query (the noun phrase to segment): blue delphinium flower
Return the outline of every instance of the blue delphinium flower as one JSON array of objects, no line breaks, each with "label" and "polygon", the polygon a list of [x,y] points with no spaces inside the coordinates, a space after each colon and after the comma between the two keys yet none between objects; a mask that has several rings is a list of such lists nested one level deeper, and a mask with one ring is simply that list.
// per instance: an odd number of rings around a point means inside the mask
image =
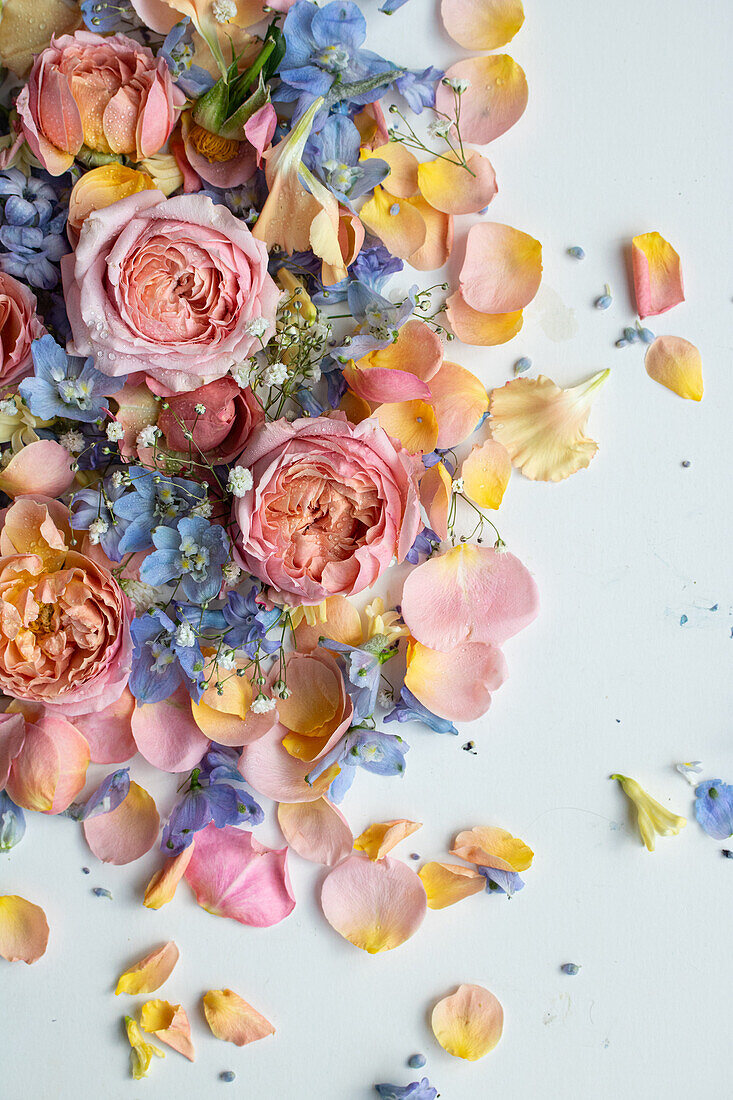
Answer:
[{"label": "blue delphinium flower", "polygon": [[355,777],[356,768],[361,767],[372,773],[386,776],[403,775],[406,767],[404,757],[410,746],[400,737],[383,733],[381,731],[352,728],[329,753],[317,762],[313,769],[306,777],[306,781],[311,784],[333,764],[338,764],[341,770],[329,789],[329,797],[335,802],[340,802],[352,784]]},{"label": "blue delphinium flower", "polygon": [[83,359],[67,355],[49,333],[32,342],[32,354],[34,366],[34,377],[23,379],[18,390],[34,415],[48,421],[59,417],[89,423],[103,418],[108,412],[107,396],[119,391],[127,381],[125,376],[112,378],[95,370],[92,358]]},{"label": "blue delphinium flower", "polygon": [[0,852],[8,852],[22,840],[26,829],[25,816],[23,810],[12,801],[7,793],[3,789],[0,793]]},{"label": "blue delphinium flower", "polygon": [[58,262],[70,249],[63,232],[63,222],[53,219],[43,226],[26,226],[2,225],[0,229],[0,245],[5,251],[0,253],[0,270],[29,283],[33,287],[51,291],[58,285],[60,278]]},{"label": "blue delphinium flower", "polygon": [[486,893],[503,893],[509,897],[524,888],[525,884],[518,873],[479,865],[477,869],[486,879]]},{"label": "blue delphinium flower", "polygon": [[419,1081],[415,1081],[404,1087],[390,1084],[380,1084],[374,1087],[382,1100],[436,1100],[438,1093],[436,1089],[431,1086],[428,1078],[424,1078]]},{"label": "blue delphinium flower", "polygon": [[130,785],[129,767],[115,771],[107,776],[84,803],[72,803],[65,814],[75,820],[84,821],[96,816],[108,813],[114,810],[122,803],[129,793]]},{"label": "blue delphinium flower", "polygon": [[7,226],[42,226],[49,222],[52,216],[57,196],[52,186],[45,181],[32,176],[26,177],[19,169],[9,168],[0,174],[0,201],[4,199],[3,220]]},{"label": "blue delphinium flower", "polygon": [[182,683],[197,703],[204,691],[204,661],[199,642],[190,622],[182,615],[175,621],[159,608],[151,608],[148,612],[133,619],[131,629],[133,644],[132,669],[128,686],[139,703],[159,702],[169,698]]},{"label": "blue delphinium flower", "polygon": [[348,286],[347,297],[350,311],[354,319],[361,327],[362,331],[350,338],[349,343],[331,349],[331,355],[337,359],[345,362],[349,359],[358,359],[373,350],[384,348],[396,340],[399,330],[412,314],[415,306],[417,287],[412,287],[403,301],[395,304],[363,283],[354,281]]},{"label": "blue delphinium flower", "polygon": [[437,83],[444,77],[444,71],[430,67],[421,71],[409,71],[395,80],[395,88],[403,97],[412,111],[417,114],[421,113],[424,108],[433,108],[435,104]]},{"label": "blue delphinium flower", "polygon": [[115,516],[130,522],[120,542],[120,550],[125,553],[148,549],[153,546],[152,531],[159,526],[175,526],[179,518],[189,514],[206,496],[205,487],[195,482],[178,477],[169,478],[157,472],[139,467],[130,467],[128,473],[132,490],[115,502]]},{"label": "blue delphinium flower", "polygon": [[369,245],[361,250],[349,269],[349,273],[353,279],[364,284],[374,291],[381,292],[386,282],[391,276],[403,270],[404,264],[402,260],[394,256],[381,244]]},{"label": "blue delphinium flower", "polygon": [[458,731],[453,723],[432,713],[425,707],[418,700],[407,688],[403,686],[400,693],[401,697],[392,711],[384,719],[385,723],[396,721],[400,723],[415,721],[421,722],[437,733],[448,733],[458,736]]},{"label": "blue delphinium flower", "polygon": [[695,789],[695,815],[699,823],[706,833],[715,839],[722,840],[728,838],[733,834],[733,786],[724,783],[719,779],[712,779],[698,785]]},{"label": "blue delphinium flower", "polygon": [[194,55],[192,30],[190,18],[186,16],[168,32],[158,54],[164,58],[174,80],[187,96],[192,99],[199,98],[214,85],[214,78],[200,66],[193,64]]},{"label": "blue delphinium flower", "polygon": [[200,516],[188,516],[178,520],[176,527],[160,525],[153,530],[152,537],[155,550],[145,558],[140,569],[140,580],[156,587],[174,580],[180,582],[180,590],[191,603],[202,604],[216,597],[222,586],[222,567],[229,557],[229,538],[223,528]]},{"label": "blue delphinium flower", "polygon": [[230,592],[224,605],[221,610],[225,624],[223,631],[225,643],[231,648],[242,649],[251,658],[258,647],[268,654],[279,650],[280,640],[267,640],[266,634],[280,620],[282,612],[278,607],[268,610],[256,601],[261,590],[254,584],[245,597],[239,592]]},{"label": "blue delphinium flower", "polygon": [[361,722],[372,716],[377,703],[382,665],[396,653],[396,643],[390,643],[385,635],[375,635],[360,647],[355,647],[326,638],[319,642],[323,647],[337,653],[337,660],[344,674],[346,690],[353,702],[355,723]]},{"label": "blue delphinium flower", "polygon": [[306,165],[329,189],[342,204],[352,209],[351,202],[374,189],[390,172],[388,163],[376,158],[360,159],[361,138],[355,124],[343,114],[334,114],[329,117],[319,132],[311,134],[303,156]]},{"label": "blue delphinium flower", "polygon": [[124,555],[119,548],[120,541],[129,525],[129,521],[118,517],[114,506],[126,491],[126,486],[122,483],[116,484],[113,477],[108,477],[96,488],[83,489],[74,495],[70,507],[72,526],[74,530],[86,530],[91,532],[90,540],[94,544],[99,544],[108,558],[114,561],[121,561]]},{"label": "blue delphinium flower", "polygon": [[[218,829],[243,824],[258,825],[264,820],[264,812],[259,804],[242,786],[244,780],[232,761],[211,763],[227,751],[218,745],[215,750],[208,752],[199,767],[192,772],[188,789],[184,796],[174,808],[164,828],[161,843],[161,850],[171,856],[177,855],[190,845],[196,832],[204,828],[212,821]],[[223,782],[224,778],[231,779],[240,786],[234,787],[231,783]]]},{"label": "blue delphinium flower", "polygon": [[412,546],[405,556],[407,561],[413,564],[417,564],[421,561],[431,556],[435,550],[439,548],[441,541],[439,537],[433,530],[428,527],[424,527],[417,535]]}]

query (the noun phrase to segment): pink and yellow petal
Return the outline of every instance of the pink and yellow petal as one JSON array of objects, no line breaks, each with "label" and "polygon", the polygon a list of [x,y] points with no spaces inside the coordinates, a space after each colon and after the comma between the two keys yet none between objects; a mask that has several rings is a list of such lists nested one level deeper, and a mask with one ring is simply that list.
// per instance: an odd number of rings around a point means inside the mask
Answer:
[{"label": "pink and yellow petal", "polygon": [[192,1062],[195,1060],[195,1052],[191,1037],[190,1023],[185,1009],[180,1005],[173,1005],[165,1000],[157,999],[145,1003],[141,1010],[141,1025],[143,1030],[155,1035],[157,1039],[183,1055]]},{"label": "pink and yellow petal", "polygon": [[491,692],[497,690],[505,681],[507,674],[506,662],[500,649],[495,646],[477,642],[465,642],[446,652],[430,649],[413,640],[408,647],[405,686],[429,710],[448,720],[461,722],[476,720],[488,710],[491,703]]},{"label": "pink and yellow petal", "polygon": [[685,300],[680,257],[674,248],[657,231],[635,236],[632,242],[632,259],[635,294],[638,314],[642,318],[662,314]]},{"label": "pink and yellow petal", "polygon": [[152,848],[158,837],[160,821],[155,802],[148,792],[132,780],[128,795],[116,809],[90,818],[82,824],[86,841],[94,855],[102,861],[118,865],[125,865],[139,858]]},{"label": "pink and yellow petal", "polygon": [[703,394],[702,360],[699,350],[691,343],[683,338],[671,336],[660,336],[655,339],[646,352],[645,361],[646,371],[651,378],[683,398],[695,401],[701,401]]},{"label": "pink and yellow petal", "polygon": [[209,740],[192,717],[189,692],[181,686],[169,699],[155,703],[138,704],[132,715],[132,733],[138,749],[147,761],[160,770],[173,773],[188,772],[199,762],[209,746]]},{"label": "pink and yellow petal", "polygon": [[486,887],[486,879],[479,872],[465,866],[435,862],[429,862],[421,867],[418,873],[426,892],[428,908],[435,910],[446,908],[468,897],[483,892]]},{"label": "pink and yellow petal", "polygon": [[304,859],[330,867],[335,866],[350,854],[353,848],[353,835],[347,821],[339,809],[326,798],[321,798],[311,802],[278,804],[277,812],[279,825],[288,845]]},{"label": "pink and yellow petal", "polygon": [[126,993],[133,996],[144,995],[155,991],[168,979],[179,959],[179,951],[173,940],[168,942],[147,955],[120,975],[114,994]]},{"label": "pink and yellow petal", "polygon": [[50,814],[58,814],[67,809],[83,789],[90,760],[89,746],[86,740],[70,722],[60,716],[39,713],[36,721],[28,721],[21,746],[13,759],[6,785],[9,796],[24,809]]},{"label": "pink and yellow petal", "polygon": [[481,508],[498,509],[501,503],[511,475],[511,460],[505,447],[492,438],[474,447],[460,469],[466,495]]},{"label": "pink and yellow petal", "polygon": [[321,902],[325,918],[339,934],[361,949],[371,954],[394,949],[411,937],[419,928],[424,918],[427,906],[425,891],[417,874],[404,864],[391,858],[373,862],[366,855],[354,854],[329,873],[324,882],[321,893]]},{"label": "pink and yellow petal", "polygon": [[439,462],[427,469],[420,482],[420,501],[425,510],[430,528],[437,534],[441,541],[447,539],[447,522],[452,499],[452,478],[443,462]]},{"label": "pink and yellow petal", "polygon": [[502,47],[512,40],[524,23],[524,12],[522,0],[441,0],[441,15],[446,31],[454,41],[468,49],[494,50]]},{"label": "pink and yellow petal", "polygon": [[443,358],[443,346],[440,338],[433,328],[421,320],[414,318],[406,322],[400,329],[396,340],[385,348],[372,351],[367,358],[370,366],[384,368],[395,371],[407,372],[428,383],[440,368]]},{"label": "pink and yellow petal", "polygon": [[36,961],[45,953],[49,935],[49,928],[44,911],[38,906],[17,895],[0,895],[0,955],[9,962],[20,961],[30,964]]},{"label": "pink and yellow petal", "polygon": [[462,443],[479,425],[489,408],[489,397],[483,382],[468,370],[452,362],[444,362],[439,371],[431,381],[432,403],[439,426],[436,446],[445,449]]},{"label": "pink and yellow petal", "polygon": [[387,434],[401,442],[405,449],[412,454],[425,454],[435,450],[438,438],[438,421],[432,406],[421,400],[414,400],[401,402],[382,404],[375,409],[373,414]]},{"label": "pink and yellow petal", "polygon": [[478,826],[460,833],[456,836],[451,854],[475,864],[509,872],[524,872],[532,866],[534,852],[521,840],[504,829],[486,826]]},{"label": "pink and yellow petal", "polygon": [[467,237],[465,256],[459,278],[461,295],[466,304],[476,311],[492,314],[505,314],[521,310],[534,298],[540,286],[542,274],[542,248],[540,242],[526,233],[504,224],[493,222],[481,222],[471,227]]},{"label": "pink and yellow petal", "polygon": [[339,772],[339,766],[335,764],[310,784],[306,777],[315,769],[312,761],[295,759],[283,746],[283,740],[288,731],[278,722],[265,736],[245,747],[240,758],[239,768],[246,781],[259,793],[278,802],[301,802],[312,801],[326,794],[333,780]]},{"label": "pink and yellow petal", "polygon": [[474,1062],[483,1057],[495,1048],[501,1037],[503,1029],[503,1010],[499,1001],[489,990],[477,985],[461,985],[455,993],[439,1001],[434,1008],[431,1019],[433,1033],[440,1044],[450,1055]]},{"label": "pink and yellow petal", "polygon": [[479,212],[489,205],[498,190],[494,170],[489,160],[474,150],[466,150],[466,167],[441,158],[419,164],[418,175],[420,190],[424,199],[434,208],[447,214],[458,215]]},{"label": "pink and yellow petal", "polygon": [[431,395],[430,388],[427,383],[413,374],[401,369],[396,370],[374,365],[366,360],[355,361],[350,360],[343,369],[344,379],[353,393],[364,401],[374,403],[395,403],[416,399],[429,400]]},{"label": "pink and yellow petal", "polygon": [[295,628],[295,639],[298,651],[308,653],[318,646],[321,636],[348,645],[359,646],[363,639],[363,628],[358,610],[346,597],[339,595],[326,597],[323,608],[325,617],[316,619],[312,624],[304,616]]},{"label": "pink and yellow petal", "polygon": [[185,872],[193,854],[195,838],[188,847],[177,856],[166,859],[163,868],[154,874],[147,885],[143,903],[147,908],[158,909],[172,900],[174,896],[178,885]]},{"label": "pink and yellow petal", "polygon": [[354,842],[354,850],[365,853],[371,861],[384,859],[394,847],[422,827],[422,823],[411,821],[407,819],[399,819],[387,822],[375,823],[367,827]]},{"label": "pink and yellow petal", "polygon": [[71,468],[71,458],[68,451],[57,442],[44,439],[29,443],[10,459],[0,475],[0,489],[13,498],[23,495],[45,495],[56,498],[70,488],[75,476]]},{"label": "pink and yellow petal", "polygon": [[507,313],[484,313],[474,309],[468,305],[459,290],[447,298],[447,318],[454,335],[464,343],[473,346],[496,346],[508,342],[516,336],[523,326],[523,313],[522,309]]},{"label": "pink and yellow petal", "polygon": [[336,714],[341,702],[340,681],[337,670],[332,669],[322,662],[306,654],[293,653],[287,663],[288,698],[278,700],[278,711],[281,721],[290,731],[306,735],[317,734]]},{"label": "pink and yellow petal", "polygon": [[392,255],[407,260],[422,247],[426,240],[427,230],[425,220],[419,210],[407,200],[399,198],[391,194],[378,185],[374,189],[373,195],[360,209],[360,218],[369,231],[379,238]]},{"label": "pink and yellow petal", "polygon": [[209,990],[203,997],[203,1009],[208,1024],[214,1036],[221,1040],[230,1042],[241,1047],[274,1034],[276,1030],[269,1021],[231,989]]},{"label": "pink and yellow petal", "polygon": [[[468,80],[469,86],[461,96],[461,137],[466,142],[484,145],[492,141],[510,129],[524,113],[528,100],[528,88],[525,72],[508,54],[494,54],[489,56],[467,58],[450,67],[444,76],[449,80]],[[436,108],[451,118],[454,112],[454,92],[441,81],[436,92]]]}]

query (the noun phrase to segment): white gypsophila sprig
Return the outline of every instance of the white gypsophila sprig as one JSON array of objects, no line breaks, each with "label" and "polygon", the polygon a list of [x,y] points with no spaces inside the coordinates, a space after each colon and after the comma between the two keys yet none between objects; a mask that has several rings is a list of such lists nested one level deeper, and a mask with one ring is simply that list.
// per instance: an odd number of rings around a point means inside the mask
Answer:
[{"label": "white gypsophila sprig", "polygon": [[241,466],[233,466],[229,472],[227,483],[227,489],[234,497],[241,498],[253,487],[253,478],[250,470]]}]

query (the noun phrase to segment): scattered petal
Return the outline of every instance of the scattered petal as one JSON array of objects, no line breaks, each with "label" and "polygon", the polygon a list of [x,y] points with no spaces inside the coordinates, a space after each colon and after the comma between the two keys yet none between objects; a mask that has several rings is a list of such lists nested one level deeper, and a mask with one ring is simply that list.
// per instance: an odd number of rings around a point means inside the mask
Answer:
[{"label": "scattered petal", "polygon": [[523,326],[523,313],[521,309],[513,312],[489,314],[474,309],[466,303],[459,289],[446,300],[448,321],[456,337],[464,343],[474,346],[494,346],[506,343],[515,337]]},{"label": "scattered petal", "polygon": [[493,1050],[501,1038],[503,1027],[503,1009],[497,998],[489,990],[477,985],[461,985],[455,993],[439,1001],[434,1008],[431,1021],[434,1034],[441,1046],[451,1055],[472,1061],[478,1060]]},{"label": "scattered petal", "polygon": [[84,822],[83,827],[85,838],[91,850],[100,860],[118,865],[128,864],[139,858],[152,848],[157,840],[160,822],[155,802],[147,791],[131,780],[129,794],[116,809],[106,814],[99,815]]},{"label": "scattered petal", "polygon": [[330,872],[323,883],[321,898],[324,915],[337,932],[356,946],[372,954],[393,949],[406,941],[418,930],[425,916],[427,901],[423,886],[415,872],[404,864],[389,857],[374,863],[366,855],[356,854],[351,856]]},{"label": "scattered petal", "polygon": [[645,364],[648,375],[654,380],[684,398],[696,401],[701,401],[703,394],[702,361],[699,350],[692,344],[683,338],[671,336],[660,336],[655,339],[646,352]]},{"label": "scattered petal", "polygon": [[43,439],[28,443],[16,454],[9,461],[0,474],[0,489],[12,498],[22,495],[44,495],[50,497],[58,497],[70,487],[74,479],[69,452],[55,441]]},{"label": "scattered petal", "polygon": [[388,185],[389,193],[398,198],[409,198],[419,193],[418,173],[419,165],[417,158],[400,142],[388,142],[373,150],[362,150],[362,160],[373,158],[386,162],[390,168],[390,172],[385,181]]},{"label": "scattered petal", "polygon": [[426,892],[428,908],[436,910],[450,906],[467,897],[484,891],[486,887],[486,880],[478,871],[459,865],[436,862],[430,862],[421,867],[418,873]]},{"label": "scattered petal", "polygon": [[420,196],[406,201],[410,203],[412,207],[420,213],[425,225],[425,241],[407,258],[407,262],[414,268],[421,271],[435,271],[446,263],[452,251],[454,232],[453,215],[436,209]]},{"label": "scattered petal", "polygon": [[172,900],[174,896],[178,885],[185,872],[193,854],[195,842],[195,837],[189,846],[178,855],[171,858],[166,858],[163,868],[155,873],[150,880],[146,888],[143,905],[152,909],[158,909]]},{"label": "scattered petal", "polygon": [[419,210],[407,200],[401,200],[378,185],[374,188],[373,195],[361,208],[359,213],[361,220],[367,229],[379,238],[392,255],[404,259],[409,259],[425,242],[427,231],[425,220]]},{"label": "scattered petal", "polygon": [[[461,97],[461,136],[464,141],[484,145],[494,140],[513,126],[525,111],[528,100],[528,87],[524,71],[508,54],[496,54],[489,56],[467,58],[450,67],[444,76],[448,80],[467,80],[470,84]],[[452,117],[455,102],[453,92],[441,82],[436,91],[436,107],[440,111]]]},{"label": "scattered petal", "polygon": [[707,834],[716,839],[723,840],[733,835],[733,786],[724,783],[718,779],[712,779],[696,786],[695,815],[698,822]]},{"label": "scattered petal", "polygon": [[49,935],[49,928],[44,911],[38,906],[17,895],[0,896],[0,955],[9,962],[20,961],[30,964],[36,961],[45,953]]},{"label": "scattered petal", "polygon": [[637,822],[640,836],[648,851],[655,851],[656,835],[665,836],[677,835],[686,824],[686,819],[672,813],[654,799],[634,779],[615,773],[610,778],[619,781],[625,794],[635,805],[637,812]]},{"label": "scattered petal", "polygon": [[476,429],[489,408],[489,398],[483,382],[468,370],[452,362],[443,362],[439,371],[430,381],[432,403],[438,422],[438,437],[436,446],[442,449],[450,448],[462,442]]},{"label": "scattered petal", "polygon": [[490,161],[475,150],[466,150],[466,167],[441,158],[421,163],[418,170],[419,187],[424,199],[437,210],[453,215],[476,213],[488,206],[497,192],[496,176]]},{"label": "scattered petal", "polygon": [[305,802],[314,800],[326,794],[339,769],[336,764],[311,783],[307,782],[305,777],[313,770],[312,762],[298,759],[290,754],[283,746],[282,742],[288,731],[278,722],[264,737],[245,747],[240,759],[239,770],[247,782],[259,793],[278,802]]},{"label": "scattered petal", "polygon": [[492,314],[503,314],[520,310],[532,301],[540,286],[542,274],[542,248],[540,242],[525,233],[506,225],[494,222],[481,222],[471,227],[467,237],[465,257],[459,278],[461,295],[466,304],[476,311]]},{"label": "scattered petal", "polygon": [[207,752],[209,740],[192,717],[190,696],[187,689],[181,685],[168,699],[155,703],[137,704],[132,716],[132,732],[138,749],[146,760],[160,770],[173,773],[190,772]]},{"label": "scattered petal", "polygon": [[180,1005],[171,1005],[168,1001],[157,999],[144,1003],[141,1012],[141,1025],[144,1030],[155,1035],[157,1039],[179,1052],[192,1062],[196,1058],[191,1037],[191,1028],[185,1009]]},{"label": "scattered petal", "polygon": [[138,1024],[131,1016],[125,1016],[125,1023],[127,1036],[131,1046],[131,1070],[133,1079],[138,1080],[148,1076],[153,1056],[164,1058],[166,1054],[155,1046],[145,1041]]},{"label": "scattered petal", "polygon": [[420,482],[420,501],[426,512],[429,526],[441,540],[445,540],[447,536],[447,522],[452,499],[452,479],[443,462],[439,462],[426,471]]},{"label": "scattered petal", "polygon": [[387,434],[396,439],[412,454],[424,454],[432,452],[437,445],[438,433],[438,422],[432,406],[421,400],[413,400],[379,405],[373,414]]},{"label": "scattered petal", "polygon": [[208,991],[203,998],[204,1013],[210,1028],[216,1038],[231,1042],[240,1047],[274,1034],[275,1029],[270,1022],[250,1005],[230,989]]},{"label": "scattered petal", "polygon": [[220,693],[215,678],[206,687],[199,703],[190,700],[190,707],[194,721],[203,735],[219,744],[239,747],[252,742],[265,735],[277,721],[277,712],[273,710],[259,714],[252,711],[253,691],[252,684],[248,676],[240,676],[235,672],[222,678]]},{"label": "scattered petal", "polygon": [[359,646],[363,638],[361,618],[357,609],[346,597],[340,595],[328,596],[321,606],[323,617],[316,615],[311,623],[305,613],[295,629],[295,641],[299,652],[309,653],[318,646],[321,636],[348,645]]},{"label": "scattered petal", "polygon": [[304,859],[330,867],[334,866],[351,853],[354,844],[352,832],[342,812],[326,798],[320,798],[315,801],[289,804],[280,802],[277,812],[279,825],[288,844]]},{"label": "scattered petal", "polygon": [[469,49],[494,50],[506,45],[517,33],[524,23],[524,13],[522,0],[442,0],[441,13],[446,31],[458,44]]},{"label": "scattered petal", "polygon": [[422,827],[423,824],[405,819],[372,824],[354,841],[354,850],[364,852],[371,861],[384,859],[392,849],[403,840],[417,831]]},{"label": "scattered petal", "polygon": [[462,465],[461,474],[466,495],[482,508],[498,509],[501,503],[511,475],[511,460],[505,447],[496,440],[490,439],[474,447]]},{"label": "scattered petal", "polygon": [[671,244],[655,231],[636,236],[632,242],[633,273],[637,310],[640,318],[662,314],[685,300],[680,257]]},{"label": "scattered petal", "polygon": [[507,831],[496,827],[480,826],[459,833],[455,839],[451,854],[476,865],[509,872],[519,872],[527,870],[532,864],[534,853],[524,842]]},{"label": "scattered petal", "polygon": [[407,654],[407,668],[404,683],[408,690],[430,711],[440,717],[456,722],[471,721],[483,715],[491,705],[491,692],[497,690],[505,681],[507,673],[506,662],[500,648],[478,642],[464,642],[446,653],[432,649],[411,640]]},{"label": "scattered petal", "polygon": [[179,950],[172,940],[153,951],[120,975],[114,994],[126,993],[133,996],[150,993],[158,989],[168,978],[172,972],[179,958]]}]

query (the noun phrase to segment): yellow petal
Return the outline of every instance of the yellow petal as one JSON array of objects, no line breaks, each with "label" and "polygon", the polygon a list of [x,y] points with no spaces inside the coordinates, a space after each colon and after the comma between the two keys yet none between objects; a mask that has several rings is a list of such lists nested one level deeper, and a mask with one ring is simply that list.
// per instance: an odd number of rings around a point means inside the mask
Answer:
[{"label": "yellow petal", "polygon": [[454,994],[442,999],[434,1008],[431,1021],[434,1034],[441,1046],[451,1055],[472,1061],[478,1060],[494,1049],[501,1037],[503,1026],[503,1009],[496,997],[489,990],[477,985],[461,985]]},{"label": "yellow petal", "polygon": [[195,838],[189,846],[176,856],[165,860],[163,868],[155,873],[150,880],[146,888],[143,905],[152,909],[158,909],[172,900],[175,894],[177,886],[183,876],[193,854]]},{"label": "yellow petal", "polygon": [[473,51],[480,50],[494,50],[506,45],[517,33],[522,26],[525,19],[522,0],[442,0],[441,13],[446,31],[457,43]]},{"label": "yellow petal", "polygon": [[43,910],[38,906],[17,895],[0,896],[0,955],[9,962],[20,961],[30,964],[36,961],[45,953],[49,934],[49,927]]},{"label": "yellow petal", "polygon": [[466,495],[482,508],[498,509],[502,501],[511,473],[511,461],[505,447],[497,441],[490,439],[474,447],[460,469]]},{"label": "yellow petal", "polygon": [[685,299],[680,257],[672,245],[655,231],[635,236],[632,242],[632,260],[637,310],[641,318],[664,313]]},{"label": "yellow petal", "polygon": [[523,326],[523,310],[508,313],[486,314],[478,311],[467,305],[459,289],[446,300],[448,321],[456,337],[464,343],[474,346],[496,346],[507,342],[514,338]]},{"label": "yellow petal", "polygon": [[425,242],[427,233],[426,223],[420,211],[407,200],[399,199],[380,186],[375,186],[372,197],[360,209],[360,218],[366,228],[379,238],[392,255],[406,260],[420,249]]},{"label": "yellow petal", "polygon": [[125,166],[117,162],[97,167],[83,174],[74,186],[69,197],[68,225],[74,234],[76,239],[84,221],[89,214],[102,209],[121,199],[144,190],[154,190],[157,186],[148,174]]},{"label": "yellow petal", "polygon": [[482,892],[486,887],[486,879],[478,871],[459,865],[436,862],[431,862],[422,866],[418,873],[427,894],[427,903],[429,908],[436,910],[450,906],[467,897]]},{"label": "yellow petal", "polygon": [[148,1076],[153,1056],[161,1058],[165,1057],[164,1052],[154,1045],[146,1042],[138,1024],[132,1017],[126,1016],[125,1021],[127,1036],[131,1046],[131,1070],[133,1079],[138,1080]]},{"label": "yellow petal", "polygon": [[489,160],[474,150],[466,150],[466,167],[441,158],[421,163],[418,170],[418,179],[421,193],[426,201],[437,210],[456,215],[479,212],[489,204],[497,192],[495,172]]},{"label": "yellow petal", "polygon": [[353,424],[358,424],[371,416],[371,408],[368,402],[348,389],[342,396],[339,403],[339,409],[345,413],[349,421]]},{"label": "yellow petal", "polygon": [[437,443],[438,435],[438,422],[433,408],[425,402],[420,400],[390,403],[378,406],[373,414],[387,433],[394,438],[400,441],[407,451],[413,454],[433,452]]},{"label": "yellow petal", "polygon": [[456,836],[451,854],[477,865],[510,872],[524,872],[531,866],[534,853],[521,839],[513,837],[508,831],[497,827],[480,826],[463,831]]},{"label": "yellow petal", "polygon": [[210,1028],[216,1038],[233,1043],[238,1046],[243,1046],[275,1033],[275,1029],[266,1018],[230,989],[208,991],[203,998],[204,1013]]},{"label": "yellow petal", "polygon": [[649,347],[646,353],[645,364],[648,375],[654,380],[685,399],[700,401],[703,395],[702,361],[699,350],[692,344],[683,338],[671,336],[659,336]]},{"label": "yellow petal", "polygon": [[144,1003],[141,1012],[141,1025],[144,1030],[155,1035],[158,1039],[185,1056],[185,1057],[194,1062],[195,1054],[191,1038],[190,1024],[185,1010],[180,1004],[175,1006],[164,1000],[155,1000]]},{"label": "yellow petal", "polygon": [[52,35],[59,36],[72,33],[83,25],[79,7],[60,0],[7,0],[2,9],[2,19],[0,23],[0,55],[3,65],[17,76],[25,76],[33,63],[33,57],[49,45]]},{"label": "yellow petal", "polygon": [[390,174],[385,178],[385,182],[391,195],[401,198],[408,198],[419,194],[418,171],[419,163],[416,157],[400,142],[389,142],[373,150],[362,150],[361,160],[376,159],[386,162],[390,168]]},{"label": "yellow petal", "polygon": [[147,994],[156,990],[166,981],[172,972],[179,958],[179,951],[174,942],[170,941],[164,945],[148,955],[120,975],[115,992],[115,996],[121,993],[132,995]]},{"label": "yellow petal", "polygon": [[404,819],[372,824],[354,841],[354,850],[365,852],[372,861],[382,859],[399,843],[422,827],[420,823]]}]

